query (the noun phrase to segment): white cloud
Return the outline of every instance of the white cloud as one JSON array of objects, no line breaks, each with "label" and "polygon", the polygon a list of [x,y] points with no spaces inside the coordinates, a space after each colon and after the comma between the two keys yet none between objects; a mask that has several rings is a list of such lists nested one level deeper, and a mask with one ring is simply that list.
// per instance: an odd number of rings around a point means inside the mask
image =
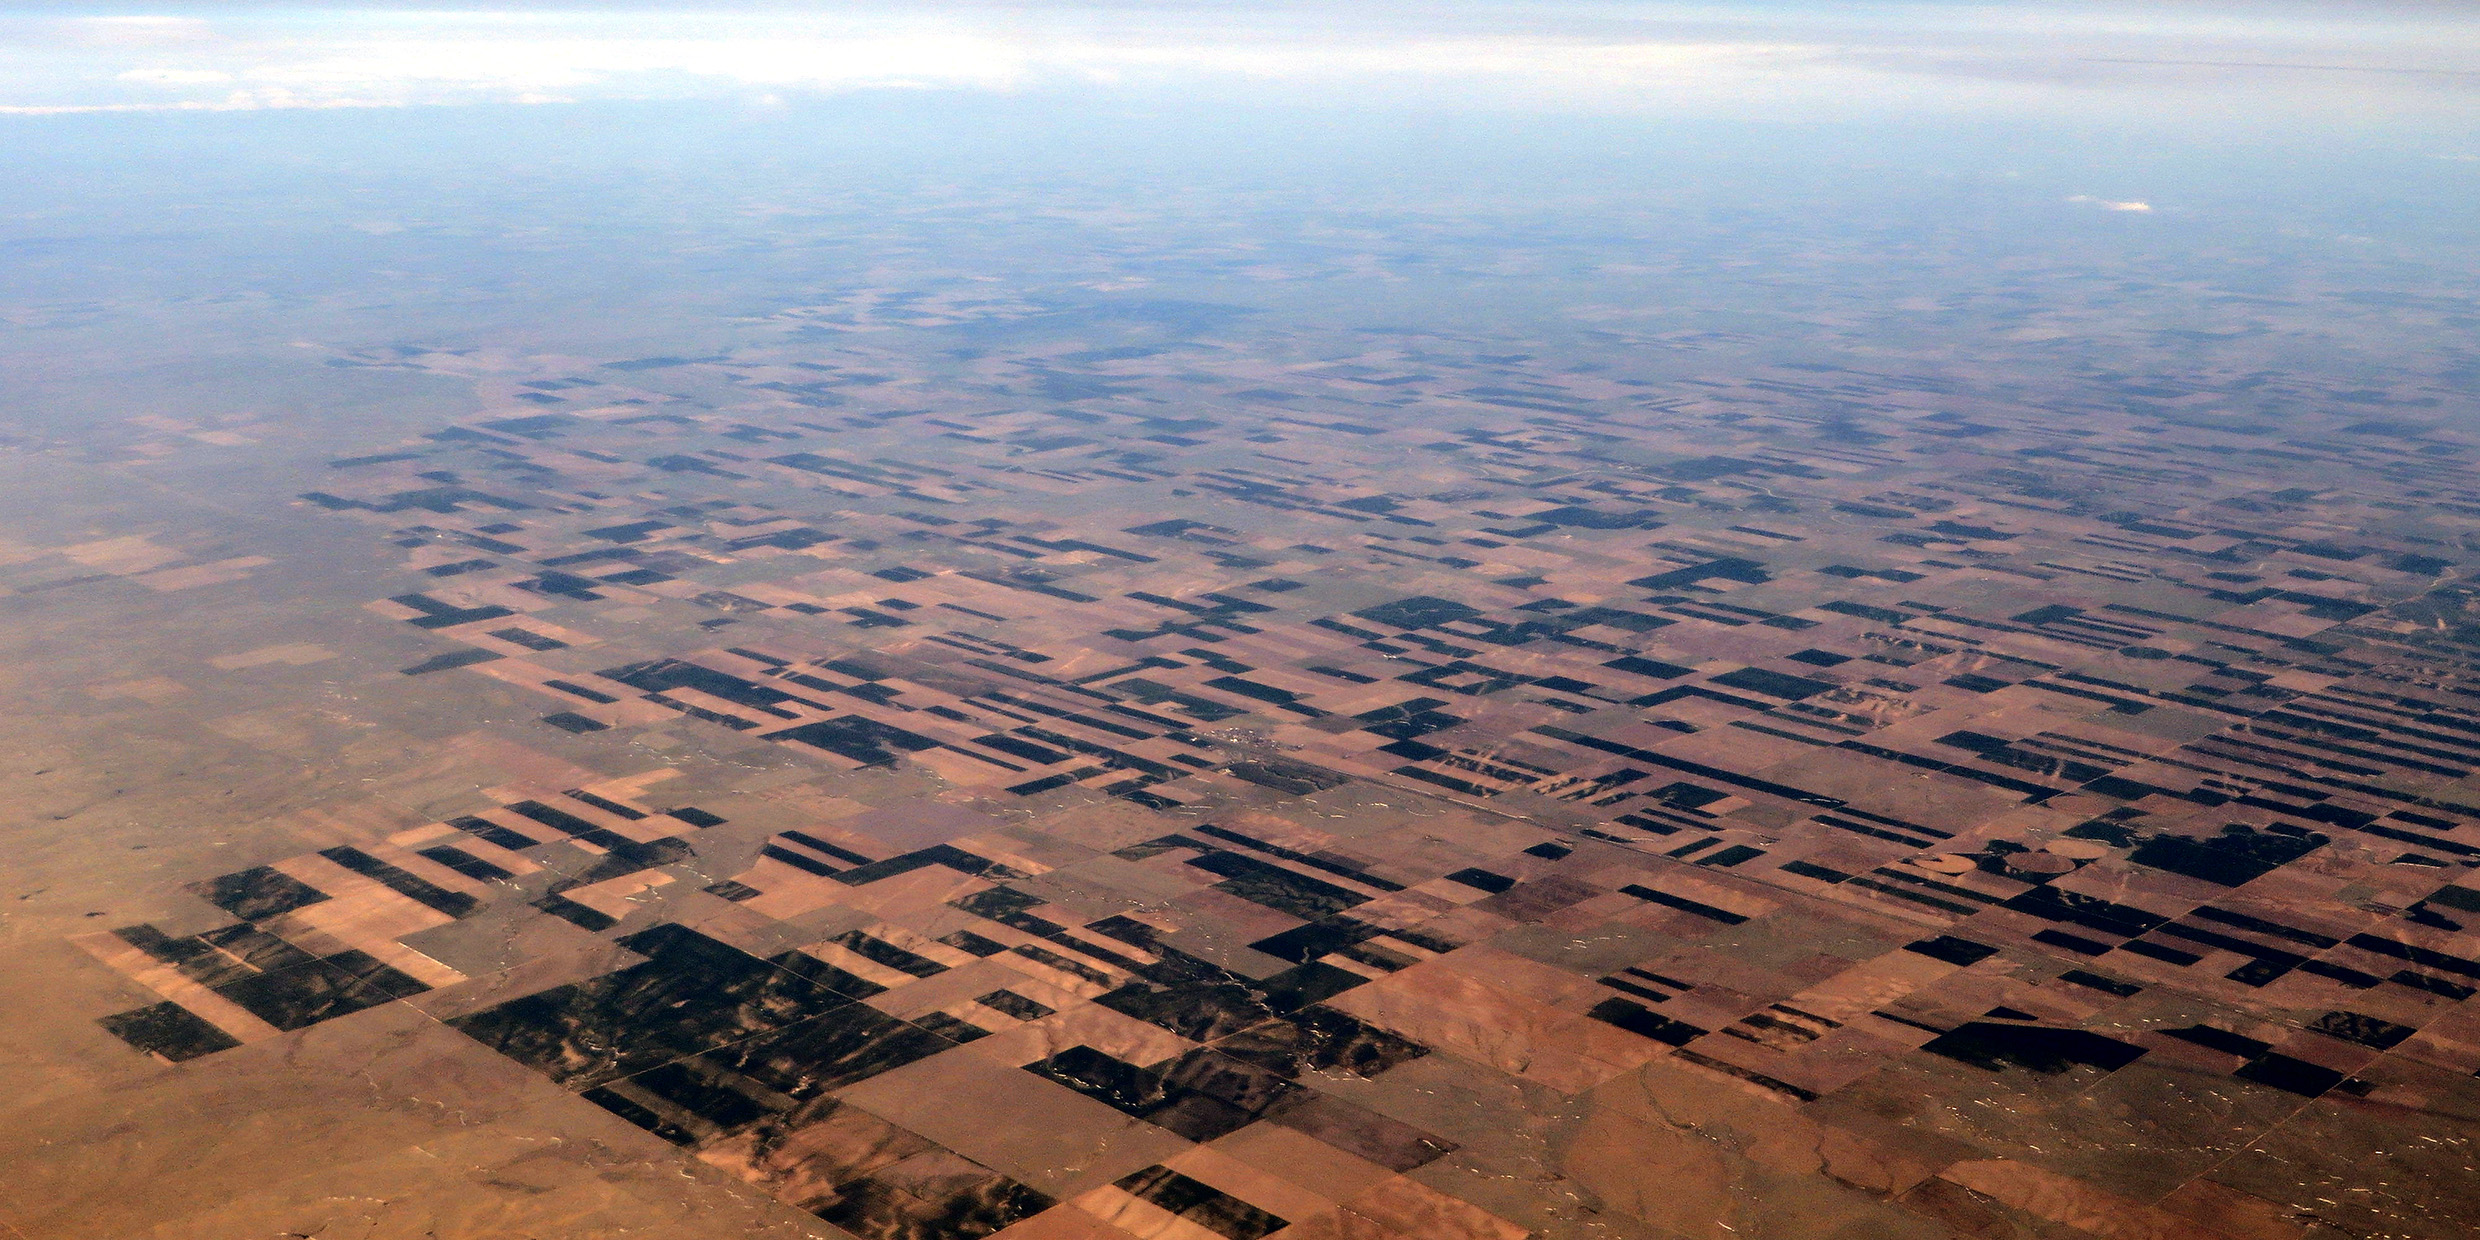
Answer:
[{"label": "white cloud", "polygon": [[117,75],[117,80],[175,86],[225,83],[232,81],[232,74],[218,70],[196,69],[156,69],[132,69]]},{"label": "white cloud", "polygon": [[[2063,1],[2034,15],[2004,8],[1926,4],[1814,9],[1758,5],[1489,5],[1225,7],[1120,4],[905,5],[867,0],[830,9],[406,10],[227,9],[213,17],[0,18],[0,105],[44,109],[183,104],[229,108],[239,99],[452,103],[477,101],[772,95],[879,89],[1020,91],[1045,87],[1267,98],[1339,97],[1828,119],[1864,110],[2085,112],[2171,92],[2185,114],[2313,113],[2344,96],[2363,122],[2373,109],[2467,109],[2480,79],[2433,72],[2480,57],[2480,29],[2406,14],[2341,21],[2302,10],[2119,7]],[[2265,75],[2244,65],[2279,60],[2433,71]]]},{"label": "white cloud", "polygon": [[2068,197],[2067,202],[2096,206],[2107,211],[2122,212],[2149,213],[2154,209],[2150,203],[2134,200],[2108,200],[2081,194]]},{"label": "white cloud", "polygon": [[151,103],[69,104],[41,105],[0,105],[0,115],[32,116],[131,113],[229,112],[314,109],[393,108],[405,106],[391,100],[336,98],[306,99],[271,92],[258,94],[238,93],[219,100],[191,100]]},{"label": "white cloud", "polygon": [[214,38],[213,26],[203,19],[177,16],[124,15],[68,18],[57,23],[57,32],[62,41],[75,45],[118,47],[138,47],[198,43]]}]

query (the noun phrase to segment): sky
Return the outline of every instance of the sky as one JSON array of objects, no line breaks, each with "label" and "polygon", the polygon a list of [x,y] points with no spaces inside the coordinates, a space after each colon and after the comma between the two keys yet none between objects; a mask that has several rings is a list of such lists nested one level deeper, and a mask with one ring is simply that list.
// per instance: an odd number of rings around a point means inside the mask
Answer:
[{"label": "sky", "polygon": [[899,91],[1382,108],[1438,106],[1572,114],[1799,119],[2009,117],[2213,126],[2253,132],[2382,130],[2454,146],[2480,128],[2480,20],[2466,4],[2209,2],[1985,4],[1368,3],[1364,4],[884,3],[733,5],[648,2],[581,8],[439,4],[349,7],[168,3],[126,8],[0,3],[0,113],[30,117],[102,112],[207,111],[704,100],[763,108],[850,92]]}]

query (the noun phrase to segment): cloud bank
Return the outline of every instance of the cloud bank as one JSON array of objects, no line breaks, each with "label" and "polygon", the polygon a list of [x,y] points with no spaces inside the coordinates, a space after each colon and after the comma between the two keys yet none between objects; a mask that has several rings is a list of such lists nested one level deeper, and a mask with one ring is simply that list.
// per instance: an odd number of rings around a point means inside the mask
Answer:
[{"label": "cloud bank", "polygon": [[1088,92],[1142,96],[1838,118],[1871,111],[1956,114],[2162,108],[2341,121],[2467,117],[2480,92],[2480,27],[2446,9],[1912,4],[1815,8],[1757,5],[1307,6],[861,5],[831,9],[657,6],[588,11],[188,6],[146,14],[0,8],[0,112],[19,114],[534,103],[606,99],[776,99],[853,91]]}]

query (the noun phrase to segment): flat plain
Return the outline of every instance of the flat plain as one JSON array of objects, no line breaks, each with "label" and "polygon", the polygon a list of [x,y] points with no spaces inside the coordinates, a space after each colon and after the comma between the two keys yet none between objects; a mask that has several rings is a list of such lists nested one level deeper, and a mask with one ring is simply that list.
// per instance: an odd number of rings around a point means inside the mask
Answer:
[{"label": "flat plain", "polygon": [[[1344,235],[1314,249],[1133,241],[1070,281],[920,264],[794,298],[738,290],[602,344],[472,327],[375,342],[217,345],[221,385],[160,378],[196,341],[131,344],[138,308],[18,307],[51,348],[106,335],[119,365],[184,396],[21,430],[6,464],[17,515],[0,561],[12,846],[0,1226],[26,1236],[841,1236],[886,1240],[1514,1240],[1518,1237],[2449,1237],[2480,1227],[2480,774],[2480,486],[2468,388],[2449,375],[2317,360],[2450,329],[2468,300],[2356,301],[2343,267],[2238,295],[2230,268],[2074,257],[1971,278],[1892,309],[1800,293],[1836,256],[1786,240],[1748,283],[1681,259],[1482,314],[1447,302],[1559,255],[1442,236],[1420,257]],[[1314,286],[1375,273],[1417,284],[1381,321]],[[1651,309],[1644,282],[1712,293],[1697,313]]]}]

